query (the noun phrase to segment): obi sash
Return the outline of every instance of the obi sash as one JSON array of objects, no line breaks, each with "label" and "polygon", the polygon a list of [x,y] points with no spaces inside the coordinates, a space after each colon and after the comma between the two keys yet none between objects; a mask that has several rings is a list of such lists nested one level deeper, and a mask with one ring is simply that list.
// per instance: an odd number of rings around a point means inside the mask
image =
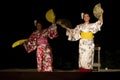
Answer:
[{"label": "obi sash", "polygon": [[45,38],[40,38],[38,39],[37,40],[37,45],[44,44],[48,44],[48,40]]},{"label": "obi sash", "polygon": [[93,33],[91,32],[81,32],[80,34],[82,39],[93,39],[94,37]]}]

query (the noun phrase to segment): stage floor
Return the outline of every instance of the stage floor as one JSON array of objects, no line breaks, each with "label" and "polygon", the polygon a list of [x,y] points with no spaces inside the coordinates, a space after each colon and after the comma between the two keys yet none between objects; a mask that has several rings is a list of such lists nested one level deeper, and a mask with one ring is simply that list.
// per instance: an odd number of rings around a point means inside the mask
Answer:
[{"label": "stage floor", "polygon": [[100,70],[99,72],[97,71],[93,71],[92,73],[86,72],[88,73],[80,72],[77,70],[60,70],[56,69],[52,72],[37,72],[37,70],[35,69],[3,69],[1,70],[0,71],[0,80],[105,80],[103,79],[108,80],[115,80],[115,78],[119,78],[119,73],[117,74],[113,74],[113,72],[120,72],[120,70],[118,69],[110,70],[112,69],[106,70]]},{"label": "stage floor", "polygon": [[[35,69],[21,69],[17,68],[15,69],[1,69],[0,72],[37,72],[37,70]],[[103,69],[98,70],[100,71],[95,70],[92,72],[120,72],[120,69],[109,69],[107,70]],[[64,70],[58,69],[54,69],[53,72],[78,72],[80,71],[76,69],[72,70]]]}]

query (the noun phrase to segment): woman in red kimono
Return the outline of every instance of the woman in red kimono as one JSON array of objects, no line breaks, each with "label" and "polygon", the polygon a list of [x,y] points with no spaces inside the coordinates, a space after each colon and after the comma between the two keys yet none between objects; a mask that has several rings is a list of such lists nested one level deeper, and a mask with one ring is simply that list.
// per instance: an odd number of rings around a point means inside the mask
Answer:
[{"label": "woman in red kimono", "polygon": [[23,44],[25,48],[28,53],[33,52],[31,51],[36,50],[37,64],[37,71],[40,72],[51,72],[53,71],[52,64],[52,51],[50,46],[48,42],[48,38],[52,39],[58,36],[57,33],[58,35],[57,31],[57,27],[56,24],[52,23],[52,25],[45,29],[42,29],[42,25],[41,22],[36,22],[35,25],[37,29],[37,30],[33,32],[25,43]]}]

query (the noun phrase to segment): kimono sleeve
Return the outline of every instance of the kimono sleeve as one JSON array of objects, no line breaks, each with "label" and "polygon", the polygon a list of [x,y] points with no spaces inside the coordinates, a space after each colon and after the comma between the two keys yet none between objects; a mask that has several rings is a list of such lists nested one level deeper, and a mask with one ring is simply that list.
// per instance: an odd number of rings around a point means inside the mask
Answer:
[{"label": "kimono sleeve", "polygon": [[37,48],[36,41],[37,37],[36,36],[37,33],[33,32],[28,39],[23,45],[24,46],[26,51],[29,53],[36,49]]},{"label": "kimono sleeve", "polygon": [[48,29],[47,32],[48,30],[48,37],[51,39],[56,38],[58,35],[57,28],[56,24],[52,24]]},{"label": "kimono sleeve", "polygon": [[74,29],[70,29],[70,31],[66,31],[66,35],[68,36],[68,40],[71,41],[76,41],[80,39],[81,38],[80,33],[80,26],[78,24]]},{"label": "kimono sleeve", "polygon": [[95,33],[101,30],[101,26],[103,25],[103,22],[102,22],[98,20],[98,21],[92,24],[92,28],[89,30],[94,33]]}]

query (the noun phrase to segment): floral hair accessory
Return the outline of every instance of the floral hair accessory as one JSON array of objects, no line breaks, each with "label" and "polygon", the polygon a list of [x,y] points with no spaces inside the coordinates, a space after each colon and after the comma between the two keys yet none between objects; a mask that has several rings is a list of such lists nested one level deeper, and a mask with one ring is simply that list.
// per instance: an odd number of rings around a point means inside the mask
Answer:
[{"label": "floral hair accessory", "polygon": [[34,20],[34,24],[36,27],[37,21],[37,20]]},{"label": "floral hair accessory", "polygon": [[84,13],[82,11],[81,15],[81,19],[83,19],[83,17]]}]

